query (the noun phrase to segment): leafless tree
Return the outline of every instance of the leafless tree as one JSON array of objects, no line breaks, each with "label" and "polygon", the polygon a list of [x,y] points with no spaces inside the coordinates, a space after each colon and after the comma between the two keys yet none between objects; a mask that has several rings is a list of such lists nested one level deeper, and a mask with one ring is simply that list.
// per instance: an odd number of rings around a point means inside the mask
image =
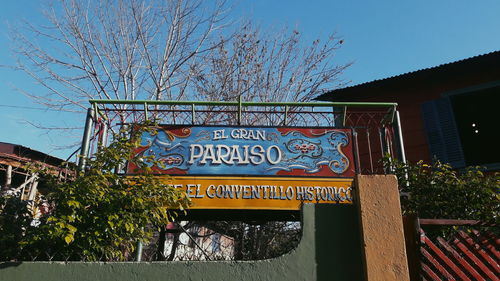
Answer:
[{"label": "leafless tree", "polygon": [[16,44],[15,52],[18,56],[18,68],[28,74],[47,90],[47,94],[29,93],[32,98],[46,106],[63,110],[81,111],[87,108],[89,99],[154,100],[172,100],[189,98],[188,92],[190,77],[190,70],[203,54],[213,48],[211,37],[224,25],[225,9],[225,1],[215,1],[210,4],[195,0],[90,0],[86,1],[74,0],[58,0],[44,12],[48,22],[48,26],[35,26],[28,22],[24,24],[25,30],[16,30],[12,33]]},{"label": "leafless tree", "polygon": [[344,41],[332,33],[326,42],[322,42],[318,39],[313,41],[311,45],[304,46],[300,34],[297,30],[284,30],[270,34],[265,34],[250,23],[245,23],[239,30],[231,41],[225,41],[221,39],[217,47],[210,50],[210,55],[204,57],[203,65],[193,65],[194,77],[198,98],[204,100],[224,100],[233,101],[242,95],[246,101],[309,101],[319,94],[322,90],[340,86],[343,82],[340,75],[350,64],[340,65],[334,64],[333,58],[335,52]]},{"label": "leafless tree", "polygon": [[[225,101],[234,101],[241,97],[245,101],[268,102],[300,102],[309,101],[325,90],[329,90],[346,84],[340,75],[351,63],[339,65],[334,60],[335,53],[342,44],[344,40],[332,33],[324,43],[317,39],[309,45],[305,45],[298,30],[283,29],[279,32],[264,32],[248,22],[243,24],[239,30],[229,42],[221,39],[216,48],[209,50],[209,55],[205,56],[200,64],[193,64],[191,69],[197,99],[202,100]],[[257,120],[246,121],[250,124],[257,124],[259,118],[253,118]]]},{"label": "leafless tree", "polygon": [[[25,21],[23,30],[18,29],[11,33],[16,43],[15,52],[18,56],[17,68],[25,72],[45,88],[46,93],[27,93],[30,97],[49,108],[71,111],[82,111],[87,108],[89,99],[152,100],[183,100],[188,99],[224,101],[234,101],[241,96],[246,101],[308,101],[326,89],[330,90],[343,84],[341,73],[349,64],[339,65],[333,60],[335,52],[344,41],[334,34],[324,42],[316,40],[309,44],[303,44],[299,31],[286,29],[280,32],[264,33],[247,21],[234,31],[227,22],[228,9],[224,0],[207,3],[199,0],[56,0],[44,11],[48,24],[40,27]],[[115,108],[123,110],[128,105],[122,105]]]},{"label": "leafless tree", "polygon": [[[315,40],[308,44],[301,41],[301,34],[296,30],[285,29],[278,32],[264,32],[249,22],[241,23],[237,29],[227,23],[228,10],[225,1],[174,0],[56,0],[44,11],[49,24],[45,26],[36,26],[28,22],[12,33],[16,43],[15,52],[18,56],[17,68],[27,73],[46,90],[46,94],[26,93],[41,104],[53,109],[80,112],[85,112],[90,99],[150,100],[186,100],[235,101],[241,98],[245,101],[308,101],[324,91],[344,85],[341,74],[350,64],[337,65],[334,55],[344,41],[334,33],[325,41]],[[242,233],[233,235],[241,238],[237,245],[239,258],[269,257],[275,249],[267,244],[278,240],[289,249],[287,240],[276,236],[276,229],[283,229],[292,233],[296,241],[300,231],[287,225],[277,224],[261,226],[249,226],[243,223],[235,223],[235,227]],[[272,115],[247,115],[246,123],[254,125],[269,125],[274,123]],[[117,105],[113,108],[119,120],[109,118],[110,122],[123,122],[129,116],[124,113],[128,105]],[[204,116],[204,123],[217,123],[232,115],[217,115],[215,111]],[[244,254],[250,248],[267,254]],[[243,239],[245,235],[259,240],[253,244]],[[132,118],[125,121],[137,121]]]}]

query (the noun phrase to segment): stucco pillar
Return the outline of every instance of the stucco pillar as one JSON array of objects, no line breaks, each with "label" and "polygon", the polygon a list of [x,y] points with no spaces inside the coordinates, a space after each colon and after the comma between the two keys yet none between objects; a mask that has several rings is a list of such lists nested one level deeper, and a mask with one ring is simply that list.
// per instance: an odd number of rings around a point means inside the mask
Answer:
[{"label": "stucco pillar", "polygon": [[397,181],[396,177],[392,175],[376,175],[372,176],[362,175],[357,176],[358,199],[360,211],[360,221],[362,229],[362,239],[365,264],[366,279],[369,281],[405,281],[409,280],[409,274],[405,246],[403,227]]}]

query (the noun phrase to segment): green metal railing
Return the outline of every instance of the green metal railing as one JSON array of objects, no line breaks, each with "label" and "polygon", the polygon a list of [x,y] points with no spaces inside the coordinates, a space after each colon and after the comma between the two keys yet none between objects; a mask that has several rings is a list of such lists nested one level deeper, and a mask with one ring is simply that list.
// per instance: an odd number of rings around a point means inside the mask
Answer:
[{"label": "green metal railing", "polygon": [[231,106],[238,107],[238,124],[241,124],[243,108],[248,107],[280,107],[284,108],[284,123],[287,124],[290,107],[297,107],[301,108],[306,107],[318,107],[343,108],[343,113],[344,115],[342,119],[345,124],[345,114],[347,107],[362,108],[389,108],[389,115],[392,123],[397,106],[397,103],[381,102],[244,102],[240,100],[238,101],[164,101],[142,100],[88,100],[97,115],[99,112],[99,105],[141,105],[143,108],[146,121],[148,118],[149,106],[159,105],[166,106],[191,106],[192,121],[194,122],[196,114],[196,106]]},{"label": "green metal railing", "polygon": [[[385,145],[383,139],[386,133],[380,133],[380,129],[390,127],[391,143],[395,145],[395,153],[401,161],[405,161],[405,155],[397,103],[385,102],[243,102],[241,98],[237,101],[164,101],[142,100],[89,100],[91,106],[88,111],[81,151],[81,155],[89,156],[92,139],[92,129],[96,126],[95,122],[105,123],[106,129],[119,124],[117,119],[109,120],[109,116],[113,118],[119,115],[121,124],[146,120],[151,116],[155,121],[164,120],[180,125],[205,125],[208,119],[203,114],[220,113],[221,118],[208,121],[214,124],[228,122],[241,125],[245,113],[245,121],[253,120],[253,124],[267,120],[273,126],[301,126],[325,126],[343,127],[348,126],[353,128],[356,154],[363,155],[363,146],[358,147],[358,143],[362,145],[367,144],[367,154],[370,154],[369,166],[373,173],[372,148],[376,148],[370,143],[377,141],[373,135],[374,130],[379,130],[381,146]],[[79,165],[82,169],[85,164],[85,157],[81,157]],[[357,111],[366,112],[363,116],[352,114]],[[358,121],[364,119],[370,121],[360,125]],[[297,116],[302,114],[304,115],[298,122]],[[315,110],[315,108],[327,108],[328,110]],[[108,114],[115,111],[115,116]],[[226,120],[221,119],[224,113]],[[333,122],[328,116],[333,116]],[[373,118],[370,114],[378,116]],[[313,121],[321,124],[315,125]],[[258,119],[263,117],[268,119]]]}]

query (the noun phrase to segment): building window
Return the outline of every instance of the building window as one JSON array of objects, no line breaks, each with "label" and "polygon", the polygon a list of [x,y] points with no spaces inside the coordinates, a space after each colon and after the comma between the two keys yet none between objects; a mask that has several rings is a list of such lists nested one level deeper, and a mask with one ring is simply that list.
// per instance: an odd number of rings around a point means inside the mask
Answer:
[{"label": "building window", "polygon": [[467,166],[473,166],[480,165],[489,166],[500,163],[500,150],[498,146],[500,139],[499,135],[500,121],[499,115],[500,103],[500,87],[494,87],[467,93],[455,95],[450,97],[461,142],[465,160]]},{"label": "building window", "polygon": [[483,166],[489,169],[500,169],[500,150],[496,148],[498,144],[498,120],[497,113],[500,102],[500,86],[463,92],[438,99],[422,104],[422,110],[431,156],[445,163],[449,163],[455,168],[462,168],[466,166]]}]

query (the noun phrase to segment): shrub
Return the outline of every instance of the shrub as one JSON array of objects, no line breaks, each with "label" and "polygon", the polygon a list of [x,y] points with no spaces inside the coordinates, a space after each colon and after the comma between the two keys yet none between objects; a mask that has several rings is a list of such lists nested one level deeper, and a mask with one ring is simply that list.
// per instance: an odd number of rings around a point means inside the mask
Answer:
[{"label": "shrub", "polygon": [[[12,196],[3,196],[0,201],[0,260],[83,260],[94,261],[99,260],[118,261],[127,260],[134,253],[137,241],[147,243],[151,238],[154,229],[165,225],[173,219],[172,209],[184,209],[190,204],[185,192],[163,185],[158,177],[152,176],[152,170],[139,158],[132,151],[140,145],[140,135],[149,127],[143,126],[134,130],[130,138],[124,134],[115,135],[115,140],[109,147],[103,148],[91,159],[87,159],[85,171],[74,171],[78,176],[69,181],[63,181],[42,169],[37,171],[44,185],[49,187],[44,204],[48,204],[51,210],[34,223],[28,204]],[[132,161],[138,168],[134,177],[119,176],[115,171],[127,161]],[[156,159],[146,159],[150,162]]]},{"label": "shrub", "polygon": [[421,161],[415,164],[406,164],[396,161],[385,160],[383,164],[397,176],[401,193],[401,206],[404,214],[417,213],[420,218],[449,219],[473,219],[497,223],[500,209],[500,197],[499,193],[500,173],[486,174],[478,167],[471,167],[461,171],[454,170],[448,165],[437,161],[431,165],[426,164]]}]

